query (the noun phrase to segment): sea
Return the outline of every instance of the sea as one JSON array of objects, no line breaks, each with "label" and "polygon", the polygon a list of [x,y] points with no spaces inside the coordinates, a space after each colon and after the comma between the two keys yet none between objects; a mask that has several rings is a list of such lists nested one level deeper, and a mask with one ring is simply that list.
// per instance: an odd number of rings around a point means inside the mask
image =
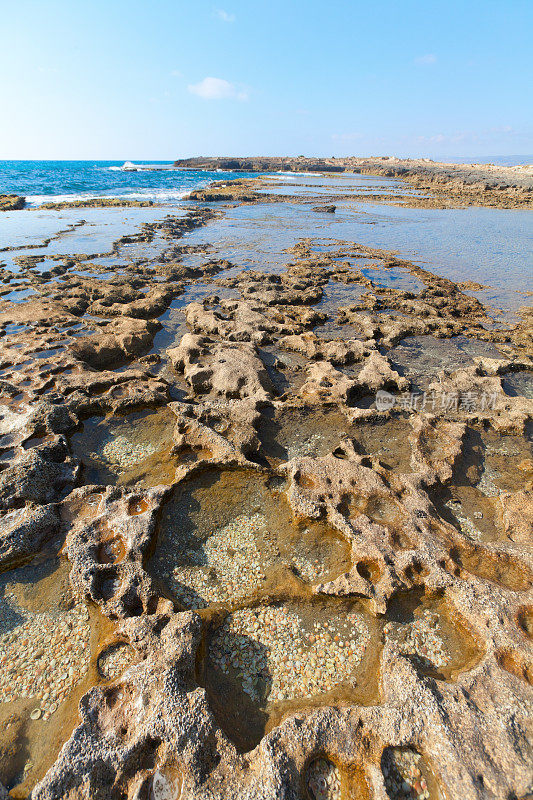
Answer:
[{"label": "sea", "polygon": [[151,200],[161,203],[177,201],[185,198],[192,190],[203,187],[213,181],[238,177],[236,172],[187,170],[187,171],[172,169],[172,162],[116,161],[44,161],[0,161],[0,194],[18,194],[26,197],[27,204],[31,207],[49,201],[60,202],[99,197],[122,198],[136,200]]}]

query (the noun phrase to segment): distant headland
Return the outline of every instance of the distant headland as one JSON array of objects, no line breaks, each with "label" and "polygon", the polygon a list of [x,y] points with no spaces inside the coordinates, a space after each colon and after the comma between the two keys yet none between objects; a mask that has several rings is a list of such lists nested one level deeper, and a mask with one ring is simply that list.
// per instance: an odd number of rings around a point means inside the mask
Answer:
[{"label": "distant headland", "polygon": [[334,158],[311,158],[299,156],[295,157],[199,157],[175,160],[174,167],[183,169],[230,170],[252,172],[287,172],[356,173],[377,175],[404,180],[418,189],[430,188],[432,192],[470,201],[478,205],[500,206],[510,208],[533,208],[533,165],[504,166],[489,164],[464,164],[437,162],[427,159],[402,159],[392,156],[361,158],[356,157]]}]

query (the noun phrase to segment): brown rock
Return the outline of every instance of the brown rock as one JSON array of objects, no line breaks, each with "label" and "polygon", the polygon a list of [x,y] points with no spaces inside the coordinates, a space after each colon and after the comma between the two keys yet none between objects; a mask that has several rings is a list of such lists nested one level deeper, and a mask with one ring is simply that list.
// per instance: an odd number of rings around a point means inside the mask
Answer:
[{"label": "brown rock", "polygon": [[119,365],[136,355],[140,355],[149,348],[157,331],[162,326],[158,323],[129,318],[127,319],[114,320],[106,325],[103,333],[79,338],[69,347],[74,355],[96,369],[103,369]]}]

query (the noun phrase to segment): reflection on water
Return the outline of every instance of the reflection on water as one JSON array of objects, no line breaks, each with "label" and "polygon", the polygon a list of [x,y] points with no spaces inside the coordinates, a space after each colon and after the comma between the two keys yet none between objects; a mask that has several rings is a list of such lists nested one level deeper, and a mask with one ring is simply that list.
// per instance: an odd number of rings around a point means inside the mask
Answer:
[{"label": "reflection on water", "polygon": [[[159,207],[85,208],[57,211],[45,211],[37,209],[28,209],[21,212],[5,212],[2,218],[2,227],[0,235],[0,248],[11,247],[22,248],[0,253],[0,260],[4,262],[10,270],[18,271],[18,266],[15,259],[20,256],[42,256],[80,254],[96,254],[110,251],[114,241],[123,235],[135,232],[143,223],[154,222],[163,218],[168,210]],[[173,207],[172,213],[179,216],[186,214],[186,209]],[[48,245],[44,240],[52,238]]]},{"label": "reflection on water", "polygon": [[355,238],[363,244],[400,251],[402,256],[415,260],[438,274],[458,282],[470,280],[492,287],[485,291],[475,292],[475,296],[482,301],[498,305],[504,309],[514,310],[527,303],[527,298],[516,293],[533,289],[533,255],[531,245],[531,230],[533,212],[470,207],[465,209],[425,210],[357,204],[370,212],[374,211],[380,216],[380,224],[369,230],[362,227]]},{"label": "reflection on water", "polygon": [[[399,252],[401,256],[413,260],[438,274],[458,282],[470,280],[489,286],[486,290],[472,293],[481,300],[504,310],[514,311],[528,302],[522,291],[533,290],[532,269],[533,264],[530,235],[533,212],[470,207],[465,209],[428,210],[410,209],[359,202],[339,205],[335,214],[306,213],[301,204],[281,203],[246,206],[230,209],[225,217],[189,235],[188,243],[216,243],[219,255],[246,266],[277,272],[289,259],[281,252],[302,237],[332,237]],[[339,192],[338,184],[343,179],[316,177],[334,192]],[[296,182],[307,183],[308,177],[294,177]],[[269,191],[277,191],[269,185]]]}]

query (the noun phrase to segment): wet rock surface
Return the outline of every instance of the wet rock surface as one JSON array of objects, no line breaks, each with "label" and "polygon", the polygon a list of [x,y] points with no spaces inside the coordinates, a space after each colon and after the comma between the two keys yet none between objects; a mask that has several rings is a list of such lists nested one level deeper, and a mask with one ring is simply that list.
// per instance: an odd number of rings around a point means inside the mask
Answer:
[{"label": "wet rock surface", "polygon": [[0,211],[4,211],[19,210],[25,207],[25,198],[23,197],[12,194],[2,194],[0,197]]},{"label": "wet rock surface", "polygon": [[[39,556],[26,566],[6,570],[0,576],[1,613],[0,636],[0,663],[2,670],[0,685],[0,717],[2,724],[0,739],[0,762],[3,780],[14,797],[24,797],[56,759],[62,744],[78,723],[77,707],[79,700],[89,687],[102,678],[96,671],[97,653],[103,642],[113,637],[112,625],[97,614],[88,606],[83,597],[69,586],[69,564],[63,556],[57,554],[58,538],[40,549]],[[116,678],[131,663],[131,658],[116,665]]]},{"label": "wet rock surface", "polygon": [[[531,315],[525,312],[513,323],[495,325],[486,307],[462,287],[388,251],[338,239],[316,241],[300,235],[276,254],[276,267],[242,267],[227,240],[209,243],[209,226],[240,205],[257,207],[266,192],[253,180],[203,190],[184,213],[171,214],[118,239],[106,253],[58,255],[40,272],[41,256],[19,255],[17,273],[1,268],[6,292],[0,306],[0,721],[0,781],[14,798],[263,798],[505,798],[526,796],[531,787],[532,584],[533,491]],[[461,198],[477,198],[482,189],[464,176]],[[302,214],[316,207],[316,194],[297,199]],[[33,291],[17,303],[7,297],[13,288]],[[265,202],[274,210],[279,199],[272,191]]]}]

